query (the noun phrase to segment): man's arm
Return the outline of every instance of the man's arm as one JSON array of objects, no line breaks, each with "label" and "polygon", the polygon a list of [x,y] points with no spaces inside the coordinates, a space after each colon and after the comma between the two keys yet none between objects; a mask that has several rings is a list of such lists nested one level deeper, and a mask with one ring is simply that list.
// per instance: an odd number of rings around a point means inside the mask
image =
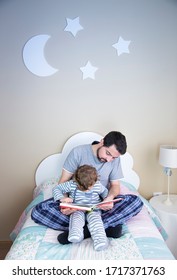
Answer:
[{"label": "man's arm", "polygon": [[62,173],[58,183],[61,184],[59,183],[63,183],[70,180],[72,178],[73,174],[63,169],[62,168]]},{"label": "man's arm", "polygon": [[[110,182],[110,186],[109,191],[107,197],[103,200],[104,202],[112,200],[118,195],[119,195],[120,191],[120,184],[118,180],[116,181],[112,181]],[[100,209],[104,210],[108,210],[112,209],[114,204],[113,203],[109,203],[109,204],[106,205],[106,204],[99,207]]]},{"label": "man's arm", "polygon": [[[62,172],[61,176],[59,180],[59,184],[62,183],[63,183],[70,180],[72,178],[73,174],[63,169]],[[74,209],[68,208],[63,208],[59,210],[61,211],[61,212],[66,215],[69,215],[77,210]]]},{"label": "man's arm", "polygon": [[110,198],[112,199],[116,197],[116,196],[120,194],[120,184],[118,180],[116,181],[112,181],[110,182],[110,186],[107,198],[109,197],[110,200]]}]

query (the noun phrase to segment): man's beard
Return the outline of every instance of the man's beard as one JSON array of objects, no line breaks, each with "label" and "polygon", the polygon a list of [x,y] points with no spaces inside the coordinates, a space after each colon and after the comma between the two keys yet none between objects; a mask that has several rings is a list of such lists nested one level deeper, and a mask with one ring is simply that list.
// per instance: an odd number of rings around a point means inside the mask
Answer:
[{"label": "man's beard", "polygon": [[108,161],[107,160],[103,158],[100,158],[99,156],[99,152],[101,148],[102,147],[98,148],[97,153],[97,157],[99,161],[104,163]]}]

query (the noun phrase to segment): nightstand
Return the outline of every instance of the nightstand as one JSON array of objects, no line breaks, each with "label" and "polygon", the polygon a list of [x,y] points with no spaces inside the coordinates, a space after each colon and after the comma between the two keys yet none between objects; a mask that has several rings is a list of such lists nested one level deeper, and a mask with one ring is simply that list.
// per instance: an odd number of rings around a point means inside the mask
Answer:
[{"label": "nightstand", "polygon": [[169,248],[176,259],[177,259],[177,195],[170,195],[170,198],[173,203],[172,205],[167,205],[163,203],[166,200],[167,196],[168,195],[159,195],[151,198],[149,202],[154,209],[157,215],[160,219],[162,224],[168,235],[168,240],[167,238],[166,243]]}]

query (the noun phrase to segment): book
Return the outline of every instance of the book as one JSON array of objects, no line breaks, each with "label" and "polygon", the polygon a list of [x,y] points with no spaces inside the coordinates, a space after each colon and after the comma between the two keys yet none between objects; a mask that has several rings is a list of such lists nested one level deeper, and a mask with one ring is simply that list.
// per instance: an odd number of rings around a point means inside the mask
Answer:
[{"label": "book", "polygon": [[69,203],[61,202],[60,205],[61,208],[69,208],[78,210],[87,211],[91,211],[95,209],[99,209],[99,206],[110,203],[114,202],[112,203],[114,203],[119,201],[123,199],[124,198],[115,198],[115,199],[107,201],[103,201],[96,204],[91,204],[93,205],[88,204],[84,205],[85,204]]}]

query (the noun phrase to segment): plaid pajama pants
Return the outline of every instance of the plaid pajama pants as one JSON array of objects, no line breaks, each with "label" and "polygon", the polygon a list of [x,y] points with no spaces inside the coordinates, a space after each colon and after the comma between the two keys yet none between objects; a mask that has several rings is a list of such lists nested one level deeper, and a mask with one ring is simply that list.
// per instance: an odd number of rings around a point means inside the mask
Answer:
[{"label": "plaid pajama pants", "polygon": [[[123,198],[123,200],[116,202],[111,210],[106,211],[102,211],[101,217],[102,217],[103,222],[105,230],[110,227],[114,227],[120,224],[123,224],[132,217],[138,214],[142,208],[143,203],[139,197],[131,194],[125,195],[118,195],[117,197]],[[43,201],[35,206],[32,211],[31,216],[32,220],[37,223],[48,227],[57,230],[68,231],[69,227],[69,220],[70,216],[62,214],[59,210],[59,202],[55,202],[53,198]]]}]

